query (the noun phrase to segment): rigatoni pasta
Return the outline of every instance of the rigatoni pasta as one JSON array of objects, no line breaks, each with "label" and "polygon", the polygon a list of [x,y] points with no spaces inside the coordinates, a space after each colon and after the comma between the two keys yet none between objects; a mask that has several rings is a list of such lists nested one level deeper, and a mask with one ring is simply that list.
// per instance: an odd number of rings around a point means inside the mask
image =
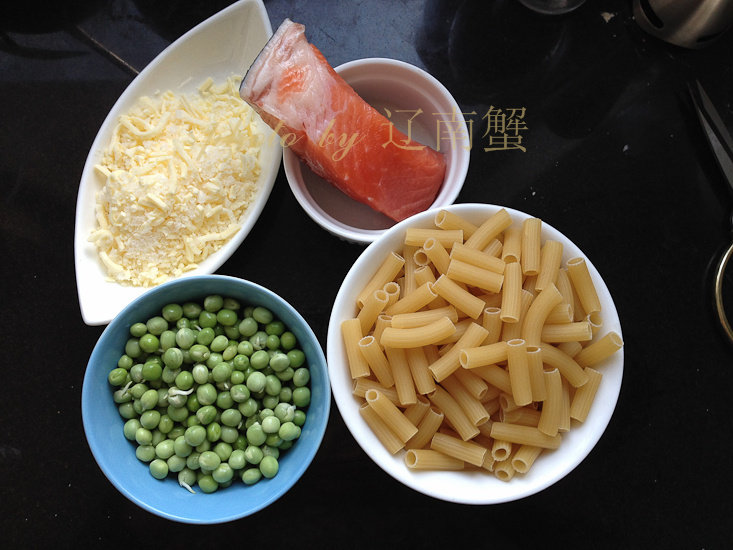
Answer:
[{"label": "rigatoni pasta", "polygon": [[552,239],[542,242],[542,221],[533,217],[517,224],[503,208],[479,225],[443,209],[436,214],[434,226],[408,229],[401,245],[381,263],[357,299],[355,316],[340,325],[356,399],[363,403],[361,415],[390,453],[404,452],[405,465],[412,470],[461,470],[466,468],[507,481],[526,474],[546,450],[560,447],[563,433],[587,419],[602,379],[603,361],[623,346],[619,333],[604,330],[600,301],[584,257],[563,263],[563,244]]}]

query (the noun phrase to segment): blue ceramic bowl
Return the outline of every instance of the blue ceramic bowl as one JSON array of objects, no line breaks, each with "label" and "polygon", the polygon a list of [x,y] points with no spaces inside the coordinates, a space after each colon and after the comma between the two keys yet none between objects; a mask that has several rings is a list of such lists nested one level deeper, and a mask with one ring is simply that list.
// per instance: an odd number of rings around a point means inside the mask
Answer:
[{"label": "blue ceramic bowl", "polygon": [[[232,277],[212,275],[188,277],[172,281],[151,289],[124,308],[103,332],[91,355],[84,378],[82,392],[82,418],[87,441],[98,464],[106,476],[122,494],[141,507],[159,516],[181,522],[197,524],[223,523],[250,515],[264,508],[286,493],[300,478],[313,459],[321,443],[328,421],[330,406],[330,388],[325,358],[319,342],[309,326],[299,313],[279,296],[258,284]],[[264,479],[250,487],[235,479],[231,486],[209,494],[199,491],[193,495],[178,485],[175,473],[162,480],[156,480],[149,472],[148,465],[135,457],[135,444],[124,437],[122,430],[124,422],[118,412],[107,377],[123,352],[132,324],[158,314],[163,306],[171,302],[200,301],[210,293],[239,299],[244,304],[261,305],[267,307],[293,332],[306,356],[311,373],[311,400],[300,438],[279,459],[279,472],[271,479]]]}]

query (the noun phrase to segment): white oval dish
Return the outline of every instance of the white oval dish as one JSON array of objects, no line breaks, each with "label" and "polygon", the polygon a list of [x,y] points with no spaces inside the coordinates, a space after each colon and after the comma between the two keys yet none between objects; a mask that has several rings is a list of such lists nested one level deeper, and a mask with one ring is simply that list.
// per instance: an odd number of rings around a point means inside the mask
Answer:
[{"label": "white oval dish", "polygon": [[[388,108],[391,114],[390,120],[401,131],[417,141],[434,148],[438,145],[436,137],[439,131],[452,132],[457,142],[450,144],[442,139],[441,151],[445,152],[447,163],[445,180],[431,207],[444,206],[454,202],[464,183],[470,160],[470,146],[466,143],[468,132],[466,122],[457,103],[448,90],[434,77],[420,68],[398,60],[381,58],[367,58],[351,61],[335,67],[335,71],[366,101],[383,115]],[[368,244],[376,239],[396,223],[386,216],[352,199],[315,174],[289,149],[285,148],[283,155],[283,166],[291,189],[299,203],[312,219],[332,234],[349,242]],[[407,121],[419,108],[422,112],[415,116],[408,133]]]},{"label": "white oval dish", "polygon": [[[195,27],[175,41],[153,60],[128,86],[108,114],[95,138],[83,169],[76,205],[74,248],[78,297],[83,321],[90,326],[106,324],[129,303],[148,289],[141,287],[125,286],[106,280],[106,274],[99,260],[95,246],[87,240],[95,225],[95,194],[104,183],[94,167],[99,161],[120,115],[129,110],[140,97],[169,89],[182,93],[192,93],[208,76],[219,82],[234,74],[244,74],[271,35],[272,30],[266,10],[261,0],[241,0],[216,14]],[[279,169],[282,153],[279,141],[268,126],[261,122],[266,138],[260,154],[261,173],[258,194],[245,214],[240,231],[215,253],[202,262],[199,267],[183,276],[210,274],[220,267],[238,247],[255,224],[270,194]]]},{"label": "white oval dish", "polygon": [[[439,207],[416,215],[394,226],[376,241],[367,247],[348,272],[335,300],[329,323],[327,345],[327,359],[333,396],[345,423],[358,443],[376,464],[398,481],[419,492],[441,500],[467,504],[496,504],[520,499],[541,491],[567,475],[586,457],[601,437],[611,418],[619,395],[623,373],[623,349],[597,367],[603,378],[586,421],[581,424],[574,421],[571,430],[562,434],[563,440],[558,450],[543,452],[526,475],[517,475],[507,483],[490,474],[477,471],[455,472],[427,471],[412,471],[405,466],[403,450],[392,456],[376,437],[359,413],[359,401],[352,395],[352,382],[349,372],[340,327],[342,321],[356,315],[356,297],[389,252],[400,249],[407,227],[431,227]],[[542,223],[542,238],[558,240],[564,245],[564,261],[573,257],[585,257],[601,301],[603,322],[601,334],[614,330],[621,336],[620,321],[612,298],[602,278],[590,261],[569,239],[548,224]],[[444,208],[478,224],[500,209],[499,206],[480,204],[459,204]],[[530,216],[522,212],[506,208],[517,225]]]}]

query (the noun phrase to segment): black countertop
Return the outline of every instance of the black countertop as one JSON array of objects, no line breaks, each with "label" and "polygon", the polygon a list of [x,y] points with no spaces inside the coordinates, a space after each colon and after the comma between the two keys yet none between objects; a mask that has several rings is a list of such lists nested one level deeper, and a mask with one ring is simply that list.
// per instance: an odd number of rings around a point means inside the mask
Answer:
[{"label": "black countertop", "polygon": [[[4,338],[0,374],[0,528],[2,539],[19,547],[162,546],[211,542],[218,545],[300,547],[440,546],[457,541],[518,547],[547,540],[568,547],[722,548],[730,545],[733,429],[733,350],[718,328],[711,304],[711,265],[729,239],[730,196],[687,98],[687,82],[699,78],[730,128],[733,124],[733,32],[702,51],[685,50],[645,35],[632,18],[630,0],[591,0],[571,15],[551,17],[535,15],[512,0],[485,2],[425,0],[347,2],[274,0],[265,2],[274,28],[286,17],[305,24],[308,35],[334,66],[357,57],[393,57],[426,68],[449,88],[473,123],[474,145],[467,180],[457,202],[490,202],[516,208],[544,219],[578,244],[602,273],[619,309],[625,340],[625,375],[616,411],[604,436],[586,459],[563,480],[534,496],[503,505],[469,506],[438,501],[402,486],[371,462],[347,431],[334,405],[322,448],[300,482],[276,503],[251,517],[223,525],[194,527],[167,521],[140,509],[117,492],[95,464],[81,429],[80,396],[85,365],[102,328],[84,325],[77,302],[72,246],[76,195],[84,160],[104,117],[135,74],[93,44],[90,37],[112,50],[129,65],[140,70],[182,33],[230,3],[225,1],[143,0],[88,1],[77,11],[58,1],[52,14],[42,1],[27,0],[0,18],[0,240]],[[294,200],[281,169],[268,204],[250,236],[219,272],[254,280],[280,294],[302,312],[325,347],[329,309],[343,276],[363,248],[334,238],[312,222]],[[521,150],[485,151],[486,113],[491,107],[527,109]]]}]

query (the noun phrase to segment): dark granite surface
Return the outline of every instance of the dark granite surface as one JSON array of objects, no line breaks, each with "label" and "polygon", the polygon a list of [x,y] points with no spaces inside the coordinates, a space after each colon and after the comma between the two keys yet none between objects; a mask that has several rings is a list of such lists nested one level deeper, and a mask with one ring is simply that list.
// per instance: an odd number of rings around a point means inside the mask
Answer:
[{"label": "dark granite surface", "polygon": [[[457,202],[495,202],[539,216],[574,240],[603,274],[620,314],[626,347],[624,381],[615,415],[599,444],[569,476],[541,493],[513,503],[491,506],[469,506],[437,501],[402,486],[373,464],[352,439],[335,406],[321,450],[299,484],[281,499],[255,516],[221,526],[195,527],[165,521],[137,507],[117,492],[97,467],[85,441],[79,410],[84,367],[102,327],[87,327],[81,319],[76,294],[72,244],[76,194],[84,160],[106,114],[133,77],[133,71],[92,46],[89,36],[111,49],[130,66],[140,70],[180,34],[230,3],[225,1],[142,0],[86,1],[79,9],[30,0],[15,8],[0,8],[0,234],[4,338],[0,381],[0,531],[2,540],[20,548],[217,544],[240,548],[438,547],[464,540],[488,547],[499,543],[517,548],[551,539],[557,546],[620,548],[722,548],[730,546],[733,427],[733,350],[715,323],[710,294],[711,264],[729,239],[730,195],[692,111],[685,85],[698,77],[731,128],[733,121],[733,32],[703,51],[684,50],[649,37],[635,24],[627,0],[591,0],[570,16],[541,17],[508,0],[486,2],[425,0],[342,2],[331,0],[276,0],[264,2],[274,28],[286,17],[306,24],[308,35],[334,66],[359,57],[390,56],[426,68],[452,91],[465,113],[472,113],[475,138],[468,178]],[[298,206],[281,171],[269,202],[250,236],[219,272],[251,279],[282,295],[301,311],[325,346],[329,309],[344,274],[363,248],[339,241],[314,224]],[[525,150],[483,151],[489,107],[526,108]],[[263,250],[280,252],[282,263],[248,261]],[[291,268],[307,274],[297,284]]]}]

